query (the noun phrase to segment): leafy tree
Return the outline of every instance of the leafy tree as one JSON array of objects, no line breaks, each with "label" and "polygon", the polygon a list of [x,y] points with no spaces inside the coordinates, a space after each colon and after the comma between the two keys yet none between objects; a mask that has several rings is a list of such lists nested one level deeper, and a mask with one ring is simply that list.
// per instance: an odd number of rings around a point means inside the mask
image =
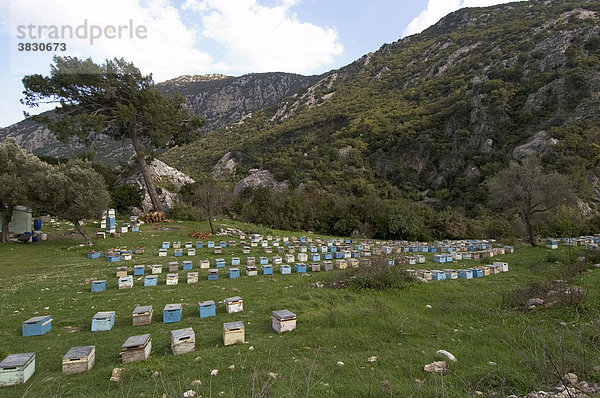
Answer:
[{"label": "leafy tree", "polygon": [[103,177],[93,169],[90,163],[82,160],[72,160],[67,163],[54,166],[49,172],[42,175],[38,174],[34,180],[45,188],[36,191],[32,199],[51,214],[70,221],[84,238],[87,245],[92,246],[90,237],[82,226],[82,220],[89,218],[99,218],[108,205],[110,197],[106,189]]},{"label": "leafy tree", "polygon": [[122,59],[107,60],[104,64],[95,64],[91,59],[81,60],[75,57],[56,57],[51,68],[49,77],[38,74],[24,76],[25,96],[21,101],[28,106],[34,107],[42,103],[54,103],[58,105],[55,117],[33,115],[32,119],[48,126],[60,139],[65,140],[72,135],[86,140],[94,133],[104,133],[116,139],[131,138],[144,181],[155,211],[163,211],[157,194],[145,159],[149,153],[145,148],[143,143],[155,148],[160,148],[186,143],[194,137],[205,121],[200,117],[192,114],[184,107],[184,100],[182,96],[166,97],[155,89],[151,75],[142,75],[138,68]]},{"label": "leafy tree", "polygon": [[142,195],[142,190],[136,186],[124,184],[116,187],[111,190],[110,195],[113,203],[115,207],[118,212],[127,212],[133,207],[141,207]]},{"label": "leafy tree", "polygon": [[181,193],[184,199],[193,205],[203,210],[207,217],[210,225],[211,233],[215,234],[214,223],[214,217],[218,215],[228,207],[231,201],[231,195],[229,191],[224,185],[212,178],[206,178],[201,181],[186,185],[182,189]]},{"label": "leafy tree", "polygon": [[517,214],[526,225],[529,242],[532,246],[536,246],[534,235],[534,222],[536,216],[550,211],[561,205],[569,205],[575,202],[576,198],[566,177],[556,173],[545,173],[538,157],[527,157],[521,163],[511,162],[508,168],[494,175],[488,182],[491,204],[506,211],[510,215]]},{"label": "leafy tree", "polygon": [[[9,138],[0,144],[0,212],[2,216],[2,242],[8,242],[9,234],[8,224],[12,221],[13,209],[16,205],[30,205],[29,194],[32,190],[37,188],[31,179],[36,175],[51,167],[34,156],[24,151],[19,146],[14,138]],[[44,189],[40,185],[39,189]]]}]

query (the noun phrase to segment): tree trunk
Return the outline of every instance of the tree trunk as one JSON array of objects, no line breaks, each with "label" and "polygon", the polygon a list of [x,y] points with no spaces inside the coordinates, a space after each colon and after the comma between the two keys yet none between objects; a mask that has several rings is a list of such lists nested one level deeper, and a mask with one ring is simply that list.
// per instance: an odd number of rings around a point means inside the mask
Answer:
[{"label": "tree trunk", "polygon": [[533,229],[533,227],[529,216],[525,216],[524,220],[526,224],[529,238],[529,243],[530,243],[532,247],[537,247],[535,240]]},{"label": "tree trunk", "polygon": [[130,137],[132,141],[140,169],[143,177],[147,192],[149,194],[154,211],[159,212],[163,212],[162,205],[159,199],[153,182],[144,157],[140,141],[135,127],[130,127],[129,129]]},{"label": "tree trunk", "polygon": [[12,218],[12,211],[8,211],[10,210],[6,208],[7,212],[3,212],[2,234],[2,242],[4,243],[8,243],[9,241],[9,224]]},{"label": "tree trunk", "polygon": [[214,234],[215,232],[213,224],[213,217],[212,212],[208,212],[208,219],[211,231],[211,234]]},{"label": "tree trunk", "polygon": [[92,246],[93,244],[90,237],[82,226],[79,219],[78,220],[73,221],[72,222],[77,230],[84,238],[87,246]]}]

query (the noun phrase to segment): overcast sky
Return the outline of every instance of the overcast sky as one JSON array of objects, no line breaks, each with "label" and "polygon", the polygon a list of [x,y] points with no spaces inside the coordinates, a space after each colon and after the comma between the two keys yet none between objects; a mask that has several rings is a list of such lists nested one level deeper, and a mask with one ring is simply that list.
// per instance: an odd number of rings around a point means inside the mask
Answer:
[{"label": "overcast sky", "polygon": [[[105,58],[122,57],[132,62],[146,74],[152,73],[156,82],[187,74],[221,73],[231,75],[276,71],[310,74],[318,74],[347,64],[382,45],[419,32],[436,22],[445,15],[462,7],[486,6],[509,2],[504,0],[103,0],[0,0],[0,126],[6,126],[21,120],[23,110],[29,110],[19,104],[23,89],[21,80],[25,75],[35,73],[48,74],[53,55],[70,55],[102,62]],[[48,43],[65,43],[66,50],[36,51],[19,51],[19,44]]]}]

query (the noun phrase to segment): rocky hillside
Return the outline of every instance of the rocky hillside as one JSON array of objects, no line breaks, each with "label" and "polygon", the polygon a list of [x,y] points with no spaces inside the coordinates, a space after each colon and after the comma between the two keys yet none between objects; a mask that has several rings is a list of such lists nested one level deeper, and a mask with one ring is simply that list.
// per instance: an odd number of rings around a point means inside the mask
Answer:
[{"label": "rocky hillside", "polygon": [[[183,76],[157,84],[157,88],[168,95],[178,92],[186,98],[189,107],[195,112],[205,117],[206,121],[203,131],[208,131],[222,127],[231,122],[248,117],[254,112],[262,108],[267,107],[317,81],[320,77],[281,73],[260,73],[237,77],[213,74],[209,75]],[[112,140],[102,134],[94,138],[87,145],[74,140],[66,144],[59,142],[50,131],[34,122],[25,120],[0,130],[0,141],[7,137],[15,137],[20,146],[35,154],[56,157],[70,157],[82,152],[93,152],[95,161],[110,165],[129,158],[133,152],[132,144],[127,140],[122,142]]]},{"label": "rocky hillside", "polygon": [[573,175],[581,195],[600,200],[600,128],[600,4],[596,1],[532,1],[490,7],[463,9],[451,14],[424,32],[384,46],[349,65],[322,77],[319,81],[276,105],[239,121],[238,125],[211,133],[198,142],[166,153],[164,159],[192,174],[212,171],[219,160],[226,154],[230,179],[236,182],[248,176],[253,169],[269,170],[279,182],[286,181],[291,188],[309,186],[358,197],[374,193],[383,197],[405,197],[439,206],[455,206],[475,215],[486,196],[483,180],[506,166],[509,160],[532,154],[541,155],[548,168]]}]

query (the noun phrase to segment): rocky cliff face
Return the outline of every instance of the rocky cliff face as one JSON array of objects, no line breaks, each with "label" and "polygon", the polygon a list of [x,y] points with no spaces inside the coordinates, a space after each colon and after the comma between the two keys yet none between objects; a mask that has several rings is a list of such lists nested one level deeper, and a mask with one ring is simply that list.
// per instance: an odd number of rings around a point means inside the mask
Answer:
[{"label": "rocky cliff face", "polygon": [[[197,76],[183,76],[157,84],[157,89],[168,95],[179,93],[186,98],[188,106],[196,113],[206,118],[203,132],[216,129],[243,118],[251,117],[252,113],[260,109],[274,104],[286,97],[317,81],[320,77],[281,73],[260,73],[237,77],[214,74]],[[50,131],[35,122],[25,120],[0,130],[0,141],[8,137],[15,137],[20,146],[37,155],[44,155],[58,158],[75,156],[83,152],[94,152],[94,160],[109,165],[114,165],[129,159],[134,152],[130,140],[115,141],[103,135],[95,136],[88,146],[74,139],[66,143],[59,142]]]}]

